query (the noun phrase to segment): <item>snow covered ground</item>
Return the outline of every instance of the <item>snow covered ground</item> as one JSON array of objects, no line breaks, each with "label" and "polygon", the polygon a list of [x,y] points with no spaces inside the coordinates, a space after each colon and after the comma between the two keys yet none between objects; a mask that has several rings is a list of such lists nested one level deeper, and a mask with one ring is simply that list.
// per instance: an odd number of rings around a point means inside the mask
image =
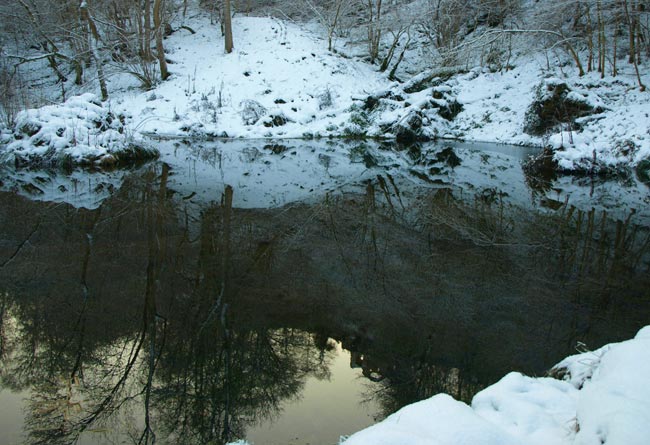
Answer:
[{"label": "snow covered ground", "polygon": [[[133,77],[126,74],[113,74],[108,81],[111,98],[104,108],[125,117],[125,130],[131,137],[143,134],[180,137],[281,138],[360,136],[391,138],[398,136],[400,128],[415,125],[419,136],[534,146],[553,146],[560,170],[591,170],[595,164],[608,167],[634,166],[650,157],[650,94],[639,92],[631,67],[621,63],[619,76],[601,79],[597,72],[578,77],[574,69],[527,52],[511,59],[512,69],[493,72],[486,68],[461,67],[457,74],[440,76],[412,91],[407,88],[412,83],[388,81],[387,74],[356,58],[328,52],[326,41],[312,27],[274,18],[236,16],[233,23],[235,50],[226,55],[218,27],[210,23],[209,14],[196,11],[186,22],[196,34],[174,23],[176,31],[164,41],[173,76],[150,91],[142,91]],[[12,153],[40,153],[63,143],[57,132],[64,134],[64,142],[75,147],[69,155],[70,160],[82,155],[103,157],[107,146],[122,143],[123,137],[111,127],[100,133],[85,130],[89,125],[70,118],[80,102],[88,102],[88,96],[69,99],[64,109],[48,107],[21,115],[20,124],[50,114],[52,125],[49,138],[24,137],[2,149],[5,163],[13,159]],[[524,133],[527,111],[535,99],[538,88],[550,82],[564,82],[570,90],[569,97],[598,107],[597,113],[577,119],[580,130],[561,125],[535,136]],[[371,107],[366,99],[370,96],[380,98]],[[644,82],[650,85],[650,73],[642,73]],[[420,65],[405,60],[404,64],[412,68]],[[441,110],[453,111],[447,117]]]},{"label": "snow covered ground", "polygon": [[[297,138],[310,134],[342,134],[343,127],[349,120],[353,97],[365,95],[388,84],[385,77],[369,65],[327,52],[325,42],[316,35],[303,29],[296,24],[272,18],[254,17],[235,17],[233,25],[235,48],[231,54],[225,54],[218,28],[210,24],[208,15],[199,15],[192,19],[191,26],[196,34],[180,29],[167,39],[166,46],[171,63],[172,79],[161,84],[153,91],[145,92],[135,89],[117,95],[114,106],[131,114],[133,127],[140,132],[170,136],[205,135],[252,138],[271,137]],[[122,79],[116,78],[113,83],[118,86]]]},{"label": "snow covered ground", "polygon": [[[550,145],[557,149],[556,158],[561,169],[590,169],[595,158],[598,164],[615,167],[624,164],[635,165],[650,156],[650,94],[639,92],[631,67],[622,66],[617,78],[591,73],[579,78],[573,69],[548,64],[546,59],[528,54],[513,61],[513,70],[492,72],[486,68],[477,68],[449,77],[445,76],[419,91],[405,93],[403,84],[391,81],[373,65],[327,52],[325,40],[306,27],[273,18],[237,16],[234,22],[235,49],[232,54],[224,54],[221,37],[206,16],[199,14],[190,21],[196,35],[180,29],[166,40],[173,77],[149,93],[131,89],[115,95],[113,107],[131,116],[130,125],[138,132],[172,136],[220,136],[254,138],[284,138],[362,135],[383,138],[395,138],[397,128],[416,110],[423,110],[423,136],[474,141],[537,146]],[[538,137],[524,133],[526,112],[534,100],[537,87],[554,79],[566,83],[572,97],[600,108],[598,113],[578,120],[582,130],[555,128]],[[448,105],[452,100],[463,107],[452,120],[441,117],[440,108]],[[367,111],[364,100],[386,92],[395,93],[381,101],[377,110]],[[118,77],[113,80],[116,87],[124,80]],[[650,84],[650,73],[643,79]]]},{"label": "snow covered ground", "polygon": [[[650,157],[650,93],[640,92],[630,67],[615,78],[610,76],[600,79],[599,73],[591,72],[580,78],[570,71],[567,77],[559,68],[548,69],[539,61],[533,60],[519,64],[511,71],[501,73],[473,72],[449,81],[458,92],[458,97],[464,108],[452,125],[452,136],[466,139],[540,146],[549,145],[557,149],[555,157],[562,169],[590,169],[594,155],[597,163],[614,167],[623,164],[636,165],[642,160]],[[571,94],[595,107],[601,107],[604,111],[577,120],[583,131],[570,130],[552,131],[540,137],[527,135],[523,132],[525,113],[533,100],[536,87],[541,83],[555,80],[565,82],[571,90]],[[645,80],[650,80],[650,73]]]},{"label": "snow covered ground", "polygon": [[646,326],[633,339],[569,357],[554,367],[551,374],[559,377],[532,378],[512,372],[495,384],[478,393],[469,406],[444,394],[407,406],[378,424],[361,431],[344,440],[344,445],[506,445],[510,444],[547,445],[646,445],[650,440],[650,326]]}]

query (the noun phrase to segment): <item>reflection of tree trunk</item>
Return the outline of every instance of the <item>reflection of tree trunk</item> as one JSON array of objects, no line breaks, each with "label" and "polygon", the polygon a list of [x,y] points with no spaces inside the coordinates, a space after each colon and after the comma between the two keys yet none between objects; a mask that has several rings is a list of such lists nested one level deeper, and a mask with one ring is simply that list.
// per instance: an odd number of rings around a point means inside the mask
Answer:
[{"label": "reflection of tree trunk", "polygon": [[233,190],[231,186],[227,185],[225,189],[224,197],[223,222],[222,256],[222,281],[223,293],[226,297],[228,295],[229,279],[229,271],[231,260],[230,244],[231,236],[231,222],[232,212]]},{"label": "reflection of tree trunk", "polygon": [[222,439],[225,444],[231,442],[231,429],[230,425],[231,399],[231,367],[232,363],[231,352],[231,344],[230,333],[227,324],[226,316],[227,304],[223,308],[221,323],[224,330],[223,345],[223,349],[225,357],[224,372],[224,381],[223,385],[225,394],[224,415],[223,422]]},{"label": "reflection of tree trunk", "polygon": [[0,297],[0,360],[4,359],[6,352],[6,344],[7,346],[5,327],[5,314],[7,310],[7,298],[5,294],[1,294]]},{"label": "reflection of tree trunk", "polygon": [[17,257],[25,245],[28,244],[31,238],[37,231],[40,225],[41,221],[39,220],[35,225],[31,232],[28,235],[17,247],[10,257],[1,263],[0,264],[0,268],[2,268],[9,264],[13,260]]},{"label": "reflection of tree trunk", "polygon": [[226,443],[230,442],[231,436],[230,416],[231,406],[231,366],[232,362],[231,353],[231,335],[227,321],[227,312],[228,306],[227,299],[230,295],[230,281],[231,247],[231,226],[233,195],[233,190],[231,186],[227,185],[224,192],[223,201],[223,222],[222,245],[222,295],[225,301],[221,309],[221,324],[223,331],[223,351],[225,356],[224,371],[224,384],[225,400],[223,416],[222,440]]},{"label": "reflection of tree trunk", "polygon": [[[147,280],[145,294],[145,305],[143,319],[143,330],[149,334],[148,371],[145,387],[145,427],[139,443],[155,443],[155,434],[151,426],[151,392],[153,384],[153,378],[156,366],[157,350],[156,346],[157,340],[157,329],[156,322],[157,318],[156,287],[159,280],[160,271],[164,253],[163,244],[163,235],[162,231],[164,207],[166,196],[166,190],[169,168],[168,164],[163,164],[162,168],[160,188],[158,194],[158,199],[156,203],[151,192],[148,202],[147,210],[148,218],[148,251]],[[154,219],[154,205],[157,206],[157,213]]]},{"label": "reflection of tree trunk", "polygon": [[87,281],[88,271],[92,249],[93,232],[101,214],[101,208],[95,212],[84,234],[85,250],[82,262],[82,268],[80,282],[82,290],[83,300],[81,311],[74,332],[78,332],[78,344],[75,363],[70,374],[70,380],[73,381],[77,378],[77,374],[81,372],[83,357],[84,344],[86,325],[86,316],[88,304],[89,292]]}]

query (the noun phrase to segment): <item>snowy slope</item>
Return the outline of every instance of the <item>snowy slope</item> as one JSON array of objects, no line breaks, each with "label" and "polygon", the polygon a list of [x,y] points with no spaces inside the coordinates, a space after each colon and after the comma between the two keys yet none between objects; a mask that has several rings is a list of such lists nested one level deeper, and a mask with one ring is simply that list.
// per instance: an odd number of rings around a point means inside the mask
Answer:
[{"label": "snowy slope", "polygon": [[[399,126],[408,122],[414,114],[420,117],[422,136],[482,142],[555,147],[555,158],[563,170],[591,170],[593,162],[606,167],[634,166],[650,157],[650,94],[639,92],[631,66],[621,63],[617,78],[608,74],[602,80],[597,72],[578,77],[573,68],[524,52],[511,60],[512,69],[493,72],[486,68],[458,67],[460,74],[445,76],[415,92],[405,92],[405,84],[390,81],[377,67],[347,56],[327,52],[327,42],[309,27],[276,18],[235,16],[234,23],[235,50],[230,54],[225,53],[219,27],[210,23],[209,14],[195,11],[182,28],[175,22],[176,31],[164,41],[172,77],[149,91],[141,91],[128,74],[114,74],[109,78],[110,101],[103,106],[115,115],[126,115],[126,134],[154,134],[159,136],[253,138],[288,138],[363,135],[381,138],[395,138]],[[524,134],[525,115],[534,99],[537,86],[550,79],[565,82],[574,97],[599,107],[599,113],[578,119],[582,130],[557,128],[540,137]],[[76,134],[87,125],[62,116],[49,133],[64,133],[67,141],[74,140],[77,151],[84,149],[87,157],[102,152],[107,144],[123,137],[115,132]],[[13,144],[8,151],[38,151],[44,149],[39,140],[24,139]],[[453,103],[463,108],[450,119],[441,115],[439,109]],[[379,106],[368,111],[365,98],[382,96]],[[642,73],[644,82],[650,85],[650,74]],[[418,67],[418,62],[404,61],[405,66]],[[78,96],[69,100],[80,103],[87,96]]]},{"label": "snowy slope", "polygon": [[[197,33],[193,35],[183,29],[178,30],[165,43],[170,58],[174,63],[169,66],[174,76],[151,92],[132,91],[123,94],[117,101],[116,107],[132,114],[132,124],[138,131],[163,135],[209,134],[251,138],[262,137],[302,137],[305,133],[340,134],[337,129],[350,118],[347,110],[352,103],[352,96],[367,94],[386,85],[387,81],[369,65],[337,56],[326,51],[326,43],[315,35],[303,30],[295,24],[272,18],[254,17],[235,17],[233,25],[235,48],[231,54],[225,54],[219,28],[210,24],[207,16],[199,16],[192,19],[192,27]],[[251,116],[251,100],[261,105],[259,120]],[[272,123],[275,116],[276,126],[268,127]],[[276,125],[283,120],[287,122],[283,125]]]},{"label": "snowy slope", "polygon": [[442,393],[427,400],[405,407],[382,422],[358,433],[344,441],[345,445],[486,445],[490,444],[567,445],[571,444],[590,445],[645,445],[650,437],[650,326],[642,329],[634,339],[606,346],[596,351],[584,353],[567,358],[554,368],[554,374],[564,374],[564,379],[526,377],[518,373],[508,374],[500,381],[477,394],[470,407]]},{"label": "snowy slope", "polygon": [[[380,99],[380,106],[371,112],[368,135],[395,137],[395,131],[385,132],[386,124],[406,121],[415,113],[423,119],[424,125],[415,131],[425,136],[480,142],[489,142],[555,148],[555,157],[561,170],[575,170],[590,171],[595,167],[614,168],[633,166],[650,157],[650,93],[640,91],[632,74],[622,71],[616,78],[608,76],[601,80],[598,73],[589,73],[581,78],[556,67],[548,67],[540,60],[528,55],[509,71],[493,72],[486,68],[475,68],[446,79],[434,79],[434,85],[413,93],[406,93],[402,85],[392,87],[391,94],[387,99]],[[525,134],[526,114],[535,98],[537,86],[563,82],[570,90],[569,97],[598,109],[598,113],[575,120],[579,129],[561,125],[540,136]],[[463,109],[451,120],[440,117],[439,107],[447,105],[451,101],[457,102]],[[650,81],[650,75],[646,75],[646,83]],[[397,103],[392,97],[400,97]]]}]

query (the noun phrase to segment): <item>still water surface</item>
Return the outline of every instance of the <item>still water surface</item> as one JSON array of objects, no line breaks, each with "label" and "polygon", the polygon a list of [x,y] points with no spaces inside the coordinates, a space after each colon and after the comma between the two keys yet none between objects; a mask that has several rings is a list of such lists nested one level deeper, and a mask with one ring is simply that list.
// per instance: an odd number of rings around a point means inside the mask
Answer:
[{"label": "still water surface", "polygon": [[526,177],[521,168],[522,148],[435,144],[403,150],[389,146],[296,141],[264,145],[253,142],[188,144],[164,142],[161,162],[114,174],[75,173],[76,182],[57,172],[4,172],[0,202],[0,443],[141,443],[222,444],[244,438],[255,444],[331,444],[406,405],[443,391],[465,401],[512,369],[539,376],[582,343],[592,348],[629,337],[650,321],[650,274],[648,188],[631,177],[623,182]]}]

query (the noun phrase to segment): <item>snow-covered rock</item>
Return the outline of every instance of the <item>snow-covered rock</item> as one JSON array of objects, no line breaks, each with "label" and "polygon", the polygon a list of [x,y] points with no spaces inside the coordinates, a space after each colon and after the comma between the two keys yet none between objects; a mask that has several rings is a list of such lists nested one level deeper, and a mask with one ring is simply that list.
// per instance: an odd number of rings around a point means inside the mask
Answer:
[{"label": "snow-covered rock", "polygon": [[115,114],[101,103],[95,95],[87,93],[82,95],[72,97],[62,104],[45,106],[40,108],[24,110],[18,114],[12,136],[5,147],[0,148],[0,161],[18,166],[49,166],[98,165],[110,166],[126,162],[155,158],[158,154],[157,150],[145,146],[129,135],[122,116]]}]

